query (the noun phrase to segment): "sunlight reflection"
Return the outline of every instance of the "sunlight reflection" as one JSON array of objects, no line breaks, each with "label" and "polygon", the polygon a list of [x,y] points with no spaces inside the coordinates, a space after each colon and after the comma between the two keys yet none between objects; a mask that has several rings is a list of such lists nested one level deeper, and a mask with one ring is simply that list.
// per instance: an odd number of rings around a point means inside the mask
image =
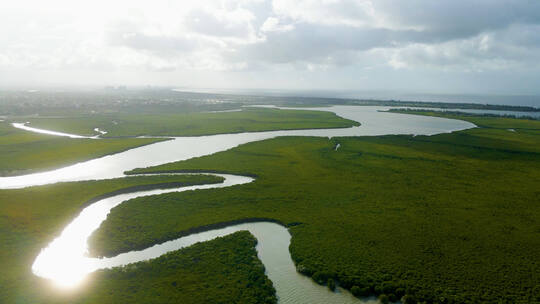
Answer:
[{"label": "sunlight reflection", "polygon": [[[399,134],[422,134],[429,135],[476,127],[468,122],[438,118],[377,112],[389,108],[377,107],[365,107],[335,106],[327,109],[342,117],[362,122],[362,126],[340,129],[326,129],[279,131],[228,134],[194,137],[178,137],[173,140],[156,143],[116,154],[103,157],[52,171],[12,177],[0,177],[0,189],[19,188],[65,181],[77,181],[123,177],[125,171],[140,167],[148,167],[214,153],[232,148],[244,143],[282,136],[322,136],[326,137]],[[60,287],[73,288],[81,283],[87,274],[98,269],[124,265],[141,259],[129,260],[141,252],[136,252],[128,257],[123,256],[109,259],[91,258],[87,256],[88,250],[87,240],[105,219],[112,208],[123,202],[132,198],[170,192],[224,187],[252,182],[253,178],[221,174],[215,174],[226,179],[222,184],[204,185],[172,189],[145,191],[122,194],[98,201],[86,208],[64,230],[61,235],[42,250],[32,265],[32,270],[36,275],[53,280]]]},{"label": "sunlight reflection", "polygon": [[[80,285],[87,275],[99,269],[114,267],[123,265],[141,260],[141,258],[134,260],[130,257],[123,255],[113,258],[88,258],[88,245],[87,240],[106,218],[111,209],[125,201],[134,198],[172,192],[180,192],[190,190],[218,188],[252,182],[254,178],[224,174],[213,174],[224,178],[223,183],[199,185],[177,188],[142,191],[117,195],[100,200],[85,208],[62,232],[60,236],[52,241],[47,247],[42,250],[32,265],[32,270],[35,275],[52,280],[56,286],[63,288],[74,288]],[[127,254],[136,256],[137,252]]]}]

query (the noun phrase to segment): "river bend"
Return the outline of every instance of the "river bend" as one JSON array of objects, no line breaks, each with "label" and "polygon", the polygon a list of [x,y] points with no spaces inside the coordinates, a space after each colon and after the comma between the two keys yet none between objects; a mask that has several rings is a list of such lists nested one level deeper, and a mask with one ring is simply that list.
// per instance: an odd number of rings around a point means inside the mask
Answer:
[{"label": "river bend", "polygon": [[[112,208],[133,198],[172,192],[218,188],[242,185],[253,181],[251,177],[223,174],[213,174],[225,178],[222,183],[166,189],[130,192],[102,199],[85,208],[62,232],[59,236],[40,252],[32,266],[32,270],[36,275],[53,280],[60,286],[74,286],[84,279],[87,274],[99,269],[114,267],[158,257],[167,252],[242,230],[249,230],[258,240],[257,253],[265,267],[269,278],[273,283],[280,303],[344,303],[377,302],[373,299],[359,300],[346,291],[339,288],[334,292],[316,284],[309,278],[297,273],[288,249],[291,237],[287,229],[279,224],[264,221],[252,223],[240,224],[193,234],[147,248],[143,250],[123,253],[111,258],[93,258],[86,255],[88,251],[87,240],[106,218]],[[475,125],[464,121],[432,117],[382,112],[390,108],[384,107],[335,106],[328,108],[315,108],[310,110],[331,111],[344,118],[360,122],[362,126],[346,128],[256,132],[189,137],[175,137],[171,140],[152,144],[51,171],[12,177],[0,177],[0,189],[19,188],[62,182],[117,178],[125,176],[124,172],[141,167],[148,167],[210,154],[230,149],[242,144],[282,136],[314,136],[325,137],[348,136],[370,136],[396,134],[429,135],[451,132],[475,127]],[[87,138],[92,141],[97,138],[34,128],[22,123],[13,126],[29,131],[73,138]]]}]

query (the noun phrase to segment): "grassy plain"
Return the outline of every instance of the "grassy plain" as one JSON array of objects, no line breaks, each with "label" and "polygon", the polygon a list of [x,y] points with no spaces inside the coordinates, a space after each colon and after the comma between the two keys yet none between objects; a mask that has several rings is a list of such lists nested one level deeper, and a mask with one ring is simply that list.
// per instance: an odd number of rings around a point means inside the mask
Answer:
[{"label": "grassy plain", "polygon": [[359,123],[344,119],[332,113],[321,111],[303,111],[255,108],[245,108],[241,111],[213,113],[209,112],[187,113],[176,112],[168,113],[144,114],[131,113],[127,114],[112,114],[88,115],[77,117],[53,118],[28,118],[32,126],[58,131],[70,132],[77,134],[92,135],[97,134],[93,129],[97,127],[108,132],[104,137],[152,135],[157,136],[192,136],[227,133],[232,133],[276,130],[349,127]]},{"label": "grassy plain", "polygon": [[[482,127],[454,133],[431,136],[387,136],[325,139],[321,138],[286,137],[247,144],[231,150],[199,158],[136,171],[141,172],[180,171],[217,171],[255,175],[258,179],[254,183],[228,188],[172,194],[136,199],[113,209],[107,220],[92,237],[90,246],[101,252],[119,252],[135,247],[144,247],[173,238],[194,227],[253,217],[271,218],[291,226],[292,241],[290,249],[299,270],[323,283],[332,278],[358,295],[385,294],[395,300],[407,294],[406,304],[421,301],[437,303],[540,303],[540,159],[540,127],[533,121],[462,117]],[[128,225],[133,228],[128,232],[123,230]]]},{"label": "grassy plain", "polygon": [[[237,132],[288,129],[348,127],[357,123],[337,117],[334,113],[314,111],[303,111],[264,109],[245,109],[241,112],[203,113],[205,112],[165,114],[142,114],[132,113],[128,114],[72,116],[60,118],[24,118],[32,122],[32,126],[53,130],[85,135],[95,135],[93,129],[97,127],[109,131],[108,136],[167,135],[185,136]],[[13,128],[8,122],[0,122],[0,176],[19,175],[54,169],[81,161],[95,158],[163,140],[147,138],[106,138],[98,140],[75,139],[34,133]]]},{"label": "grassy plain", "polygon": [[0,122],[0,176],[19,175],[54,169],[81,161],[95,158],[163,140],[163,139],[138,138],[93,140],[87,139],[75,139],[34,133],[17,129],[5,122]]},{"label": "grassy plain", "polygon": [[59,184],[14,190],[0,190],[0,242],[2,246],[0,253],[0,266],[2,270],[0,277],[0,303],[168,303],[171,297],[183,303],[235,303],[234,298],[243,303],[271,303],[275,301],[273,287],[266,277],[254,250],[255,241],[249,233],[245,232],[171,253],[158,259],[125,268],[101,271],[92,275],[83,289],[70,292],[56,289],[46,280],[38,278],[31,273],[31,266],[39,251],[58,235],[68,222],[72,220],[91,199],[108,193],[145,188],[166,188],[187,185],[221,182],[221,177],[198,175],[182,176],[142,176],[108,180]]},{"label": "grassy plain", "polygon": [[[66,298],[52,291],[45,280],[34,277],[30,271],[30,267],[40,248],[44,247],[77,213],[88,200],[96,196],[135,186],[160,184],[160,188],[182,183],[188,184],[218,181],[213,177],[140,177],[92,182],[69,183],[15,190],[0,190],[0,240],[2,247],[0,254],[3,272],[0,278],[0,302],[7,303],[76,302],[88,297],[77,293]],[[5,122],[0,122],[0,175],[16,175],[51,169],[79,161],[97,157],[162,140],[130,138],[90,140],[66,138],[33,133],[16,129]],[[186,120],[174,127],[179,115],[132,114],[124,117],[130,128],[151,135],[162,122],[170,128],[186,128],[186,135],[264,130],[284,128],[310,128],[345,127],[357,124],[323,112],[284,111],[261,109],[256,109],[235,113],[200,113],[181,116]],[[237,273],[226,267],[214,269],[215,264],[200,264],[198,270],[208,268],[207,276],[213,276],[200,281],[177,281],[199,291],[207,298],[186,296],[195,302],[202,302],[227,292],[229,298],[221,296],[224,303],[232,303],[230,296],[239,296],[238,292],[230,292],[235,288],[241,289],[238,284],[260,282],[260,286],[252,286],[251,290],[241,290],[242,302],[250,303],[256,299],[266,302],[275,300],[269,290],[267,279],[262,280],[260,275],[254,276],[252,272],[257,272],[257,265],[239,267],[245,270],[253,266],[248,277],[240,276],[232,283],[209,285],[205,281],[225,280],[211,272]],[[86,127],[93,129],[95,121],[79,118],[43,119],[51,124],[42,127],[83,134]],[[100,303],[113,302],[112,298],[127,290],[117,289],[118,293],[90,297]],[[239,251],[235,257],[225,255],[224,258],[241,258],[254,260],[252,252]],[[115,287],[121,288],[133,283],[134,279],[122,278]],[[106,278],[98,280],[108,286],[112,282]],[[196,253],[214,248],[201,246]],[[105,271],[103,276],[116,276]],[[152,284],[139,278],[138,282]],[[170,256],[165,259],[182,259]],[[183,271],[195,271],[186,267]],[[141,273],[134,271],[135,277]],[[259,299],[256,295],[265,295]],[[227,124],[231,129],[224,129]],[[90,288],[93,293],[97,290]],[[236,120],[236,125],[231,123]]]}]

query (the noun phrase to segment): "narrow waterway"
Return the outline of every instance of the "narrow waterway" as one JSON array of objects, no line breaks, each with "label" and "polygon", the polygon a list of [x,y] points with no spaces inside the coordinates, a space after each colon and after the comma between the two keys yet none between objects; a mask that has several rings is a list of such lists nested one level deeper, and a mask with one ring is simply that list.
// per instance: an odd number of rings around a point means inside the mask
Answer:
[{"label": "narrow waterway", "polygon": [[288,249],[291,237],[287,228],[275,223],[263,221],[232,225],[225,228],[217,229],[196,233],[147,248],[143,250],[123,253],[111,258],[92,258],[87,256],[87,239],[100,225],[106,218],[111,209],[120,204],[134,198],[165,193],[204,189],[220,188],[244,184],[254,180],[249,177],[221,174],[214,174],[225,179],[223,183],[159,190],[141,191],[113,196],[96,202],[84,209],[64,230],[61,235],[40,252],[31,268],[34,274],[52,280],[61,287],[76,287],[90,273],[99,269],[115,267],[159,257],[168,252],[243,230],[247,230],[258,239],[258,243],[256,249],[260,260],[265,266],[267,276],[273,283],[280,303],[300,304],[319,303],[351,303],[370,302],[375,300],[368,299],[361,301],[353,296],[349,292],[339,288],[334,292],[329,291],[326,287],[315,284],[311,279],[298,273],[293,263]]},{"label": "narrow waterway", "polygon": [[[107,217],[111,209],[126,201],[137,197],[192,190],[219,188],[245,184],[254,180],[249,177],[221,174],[217,174],[225,179],[223,183],[160,190],[140,191],[118,195],[100,200],[85,208],[63,231],[60,236],[42,250],[32,265],[32,271],[39,276],[51,279],[61,286],[76,286],[89,273],[99,269],[114,267],[158,257],[167,252],[242,230],[249,230],[258,240],[257,251],[259,257],[266,268],[268,276],[273,283],[281,303],[359,303],[359,299],[353,297],[350,293],[339,288],[334,292],[316,284],[311,279],[297,273],[288,250],[291,236],[286,228],[278,224],[266,222],[246,223],[194,234],[138,251],[127,252],[111,258],[91,258],[86,255],[88,250],[87,239]],[[11,177],[0,177],[0,189],[19,188],[61,182],[116,178],[125,176],[124,172],[135,168],[153,166],[210,154],[229,149],[245,143],[282,136],[320,136],[324,137],[347,136],[368,136],[396,134],[431,135],[472,128],[473,124],[463,121],[431,117],[380,112],[389,109],[382,107],[335,106],[328,108],[318,108],[314,109],[334,112],[339,116],[360,122],[361,126],[352,128],[257,132],[191,137],[177,137],[169,141],[156,143],[47,172]],[[38,129],[21,124],[14,126],[28,131],[75,138],[85,138],[77,135]],[[377,302],[372,299],[363,302]]]},{"label": "narrow waterway", "polygon": [[[331,111],[344,118],[360,122],[360,126],[348,128],[273,131],[267,132],[248,132],[244,133],[186,137],[176,137],[171,140],[135,148],[127,151],[83,162],[70,166],[50,171],[19,176],[0,177],[0,189],[17,188],[61,182],[106,179],[124,177],[124,172],[137,168],[154,166],[211,154],[227,150],[242,144],[282,136],[311,136],[326,137],[351,136],[373,136],[395,134],[430,135],[451,132],[475,127],[475,125],[465,121],[433,117],[382,112],[390,108],[387,107],[341,106],[335,106],[327,108],[314,108],[310,110]],[[77,135],[31,128],[23,124],[25,130],[56,135],[73,137]]]}]

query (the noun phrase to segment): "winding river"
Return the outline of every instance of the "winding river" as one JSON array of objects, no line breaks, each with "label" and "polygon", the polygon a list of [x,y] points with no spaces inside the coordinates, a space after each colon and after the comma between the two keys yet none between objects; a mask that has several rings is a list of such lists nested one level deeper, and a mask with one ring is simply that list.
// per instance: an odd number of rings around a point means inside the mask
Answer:
[{"label": "winding river", "polygon": [[[194,234],[153,246],[143,250],[123,253],[111,258],[92,258],[87,256],[87,239],[103,222],[112,208],[126,201],[137,197],[192,190],[219,188],[244,184],[254,181],[250,177],[222,174],[214,174],[224,178],[223,183],[178,188],[131,192],[102,199],[85,208],[62,232],[59,236],[40,252],[32,266],[33,274],[52,280],[60,286],[71,287],[78,285],[87,274],[99,269],[114,267],[158,257],[167,252],[242,230],[248,230],[258,239],[257,252],[266,269],[268,277],[273,283],[280,303],[344,303],[377,302],[373,299],[359,300],[346,291],[339,288],[334,292],[329,291],[326,287],[317,285],[309,278],[297,273],[288,250],[291,236],[286,228],[278,224],[267,222],[246,223]],[[331,111],[344,118],[360,122],[362,126],[349,128],[256,132],[190,137],[176,137],[171,140],[153,144],[46,172],[10,177],[0,177],[0,189],[19,188],[62,182],[117,178],[125,176],[124,172],[135,168],[153,166],[210,154],[229,149],[245,143],[282,136],[320,136],[324,137],[347,136],[368,136],[396,134],[430,135],[472,128],[473,124],[463,121],[432,117],[381,112],[390,108],[384,107],[334,106],[329,108],[316,108],[311,110]],[[14,124],[14,126],[28,131],[77,138],[83,136],[33,128],[23,124]]]}]

